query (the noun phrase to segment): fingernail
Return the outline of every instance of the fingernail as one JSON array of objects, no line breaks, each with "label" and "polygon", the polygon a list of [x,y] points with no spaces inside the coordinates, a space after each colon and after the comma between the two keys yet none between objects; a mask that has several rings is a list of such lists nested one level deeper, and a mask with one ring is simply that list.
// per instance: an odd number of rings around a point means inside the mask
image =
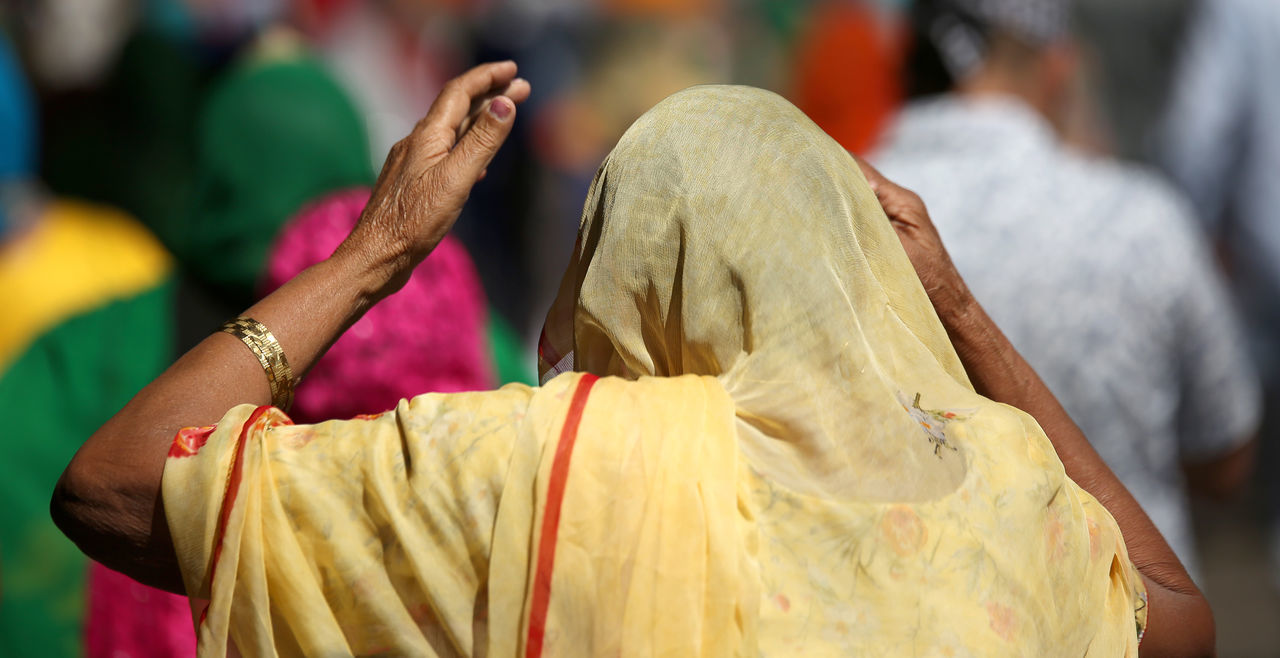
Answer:
[{"label": "fingernail", "polygon": [[504,97],[497,97],[492,100],[489,106],[489,113],[501,121],[505,121],[510,115],[513,109],[511,102]]}]

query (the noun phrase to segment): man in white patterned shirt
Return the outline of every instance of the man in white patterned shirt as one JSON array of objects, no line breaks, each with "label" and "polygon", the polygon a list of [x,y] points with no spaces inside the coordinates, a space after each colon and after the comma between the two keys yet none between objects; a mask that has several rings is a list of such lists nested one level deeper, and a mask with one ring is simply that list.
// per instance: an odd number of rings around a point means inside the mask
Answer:
[{"label": "man in white patterned shirt", "polygon": [[912,11],[917,43],[909,59],[912,92],[925,97],[905,108],[874,161],[886,176],[922,195],[955,262],[974,294],[1045,381],[1103,457],[1140,502],[1194,577],[1197,564],[1190,524],[1187,483],[1218,495],[1240,486],[1248,476],[1259,409],[1258,384],[1224,289],[1185,202],[1158,178],[1135,167],[1069,152],[1059,141],[1055,125],[1074,83],[1075,61],[1067,32],[1068,3],[1063,0],[920,0]]}]

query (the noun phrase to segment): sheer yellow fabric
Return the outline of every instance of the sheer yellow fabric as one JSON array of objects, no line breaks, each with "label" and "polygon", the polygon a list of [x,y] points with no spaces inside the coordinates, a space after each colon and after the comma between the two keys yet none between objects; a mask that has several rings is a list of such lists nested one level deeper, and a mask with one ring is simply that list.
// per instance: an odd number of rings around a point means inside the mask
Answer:
[{"label": "sheer yellow fabric", "polygon": [[[187,589],[195,601],[201,655],[224,655],[232,642],[242,655],[526,655],[530,608],[552,466],[572,394],[582,375],[565,375],[537,390],[513,384],[497,392],[420,396],[379,417],[294,427],[277,410],[238,406],[212,430],[185,430],[166,466],[164,498]],[[604,379],[593,387],[579,427],[560,516],[543,655],[733,655],[750,646],[757,579],[745,549],[750,527],[739,512],[738,473],[731,403],[713,378]]]},{"label": "sheer yellow fabric", "polygon": [[708,86],[675,94],[637,121],[599,171],[585,207],[579,243],[545,328],[543,370],[570,368],[603,376],[564,374],[535,389],[511,385],[497,392],[420,396],[377,418],[290,427],[276,410],[234,409],[212,431],[184,430],[165,469],[164,500],[188,592],[209,602],[199,621],[202,655],[223,655],[230,639],[246,655],[582,655],[1134,655],[1145,616],[1144,592],[1114,521],[1094,499],[1070,481],[1040,428],[1026,414],[975,395],[891,228],[850,157],[787,102],[759,89]]}]

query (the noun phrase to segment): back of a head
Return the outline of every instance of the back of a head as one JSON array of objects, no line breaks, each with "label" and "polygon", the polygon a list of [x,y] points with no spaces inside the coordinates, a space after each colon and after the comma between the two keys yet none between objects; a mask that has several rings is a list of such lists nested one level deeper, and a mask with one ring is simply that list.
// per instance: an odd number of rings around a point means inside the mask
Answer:
[{"label": "back of a head", "polygon": [[175,246],[182,261],[200,280],[235,299],[249,299],[260,277],[271,242],[290,217],[305,203],[332,191],[372,183],[368,143],[363,121],[351,100],[321,64],[303,53],[254,57],[239,63],[214,86],[201,113],[197,133],[198,190],[181,243]]},{"label": "back of a head", "polygon": [[[947,455],[940,458],[926,442],[903,445],[896,437],[916,436],[901,401],[923,388],[965,395],[966,377],[894,232],[852,158],[796,108],[773,93],[744,87],[707,86],[688,89],[666,99],[635,122],[600,168],[584,209],[578,245],[547,321],[541,355],[545,366],[627,377],[697,374],[718,377],[732,397],[745,430],[773,440],[745,441],[763,452],[758,459],[782,470],[774,475],[794,486],[865,499],[929,498],[955,485],[964,467]],[[855,463],[863,474],[855,483],[847,475]],[[864,473],[868,463],[886,465],[871,476]]]},{"label": "back of a head", "polygon": [[[896,237],[852,158],[790,103],[773,93],[747,87],[705,86],[688,89],[665,99],[633,124],[600,168],[585,207],[577,252],[565,282],[577,293],[557,299],[575,304],[574,309],[553,308],[550,320],[570,309],[578,313],[576,342],[602,348],[605,343],[631,343],[618,352],[577,351],[576,365],[613,374],[641,375],[722,374],[733,367],[738,355],[793,343],[794,317],[810,319],[816,332],[827,318],[847,314],[849,299],[889,294],[879,282],[889,277],[913,294],[920,288],[906,259],[868,258],[861,251],[902,253]],[[922,293],[911,301],[929,307]]]},{"label": "back of a head", "polygon": [[954,91],[982,69],[994,66],[1012,70],[1026,67],[1048,48],[1065,40],[1069,32],[1072,0],[916,0],[910,11],[912,41],[905,68],[905,87],[909,98],[920,98]]}]

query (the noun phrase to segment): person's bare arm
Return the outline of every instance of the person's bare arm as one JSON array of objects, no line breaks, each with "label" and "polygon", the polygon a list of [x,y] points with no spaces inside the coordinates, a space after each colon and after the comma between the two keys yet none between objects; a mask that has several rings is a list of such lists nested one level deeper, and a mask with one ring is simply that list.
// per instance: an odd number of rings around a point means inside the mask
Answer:
[{"label": "person's bare arm", "polygon": [[[390,153],[357,227],[330,258],[310,268],[243,313],[263,323],[278,339],[296,375],[304,373],[350,325],[379,300],[403,286],[415,266],[429,254],[453,225],[472,187],[510,131],[516,104],[529,97],[529,84],[516,77],[515,63],[503,62],[478,66],[447,84],[425,118]],[[240,403],[270,404],[268,380],[256,357],[236,337],[216,332],[192,349],[144,389],[85,442],[63,474],[54,493],[50,510],[56,523],[88,556],[146,583],[181,593],[182,585],[161,501],[161,482],[165,458],[174,434],[182,427],[215,424],[230,407]]]},{"label": "person's bare arm", "polygon": [[891,221],[976,390],[990,399],[1017,407],[1034,417],[1051,441],[1070,478],[1096,498],[1113,515],[1123,534],[1130,557],[1147,584],[1150,608],[1147,631],[1141,649],[1143,656],[1197,656],[1214,654],[1214,623],[1210,608],[1176,556],[1133,497],[1103,461],[1054,396],[973,297],[949,257],[920,197],[886,179],[862,160],[858,162]]}]

